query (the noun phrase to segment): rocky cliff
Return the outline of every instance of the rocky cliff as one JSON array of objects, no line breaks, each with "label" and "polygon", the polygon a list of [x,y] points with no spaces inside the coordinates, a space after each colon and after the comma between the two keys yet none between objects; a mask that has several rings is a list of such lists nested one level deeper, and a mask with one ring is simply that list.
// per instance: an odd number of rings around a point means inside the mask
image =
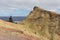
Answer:
[{"label": "rocky cliff", "polygon": [[[37,35],[41,37],[41,36],[45,37],[41,40],[60,40],[60,14],[57,14],[57,13],[45,10],[36,6],[35,6],[28,16],[27,17],[24,22],[26,26],[27,25],[33,32],[34,33]],[[45,38],[47,39],[44,39]]]}]

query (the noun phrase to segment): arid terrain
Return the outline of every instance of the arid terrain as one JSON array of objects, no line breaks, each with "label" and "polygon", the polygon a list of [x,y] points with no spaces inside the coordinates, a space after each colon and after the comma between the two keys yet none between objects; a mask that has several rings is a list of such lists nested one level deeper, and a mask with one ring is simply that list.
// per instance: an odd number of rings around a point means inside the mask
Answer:
[{"label": "arid terrain", "polygon": [[0,20],[0,40],[60,40],[60,14],[58,14],[54,12],[48,11],[41,8],[35,6],[28,16],[27,15],[26,19],[21,22],[17,24],[9,22],[6,22],[2,20]]}]

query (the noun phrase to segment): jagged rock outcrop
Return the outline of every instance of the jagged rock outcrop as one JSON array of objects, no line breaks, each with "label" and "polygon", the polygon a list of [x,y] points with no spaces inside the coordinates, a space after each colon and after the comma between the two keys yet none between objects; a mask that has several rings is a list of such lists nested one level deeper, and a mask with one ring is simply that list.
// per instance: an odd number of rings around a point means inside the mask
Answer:
[{"label": "jagged rock outcrop", "polygon": [[45,10],[36,6],[33,8],[33,12],[32,10],[29,15],[27,17],[24,22],[26,26],[27,25],[31,30],[33,30],[35,34],[41,36],[41,35],[49,40],[60,40],[60,14],[57,14],[57,13]]}]

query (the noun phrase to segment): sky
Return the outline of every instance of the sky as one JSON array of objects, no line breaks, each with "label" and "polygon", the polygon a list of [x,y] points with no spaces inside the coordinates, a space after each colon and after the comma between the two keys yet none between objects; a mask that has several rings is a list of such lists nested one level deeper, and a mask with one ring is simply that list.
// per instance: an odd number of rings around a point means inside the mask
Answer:
[{"label": "sky", "polygon": [[25,16],[29,15],[29,13],[33,8],[35,6],[41,7],[41,8],[45,9],[59,13],[60,13],[59,10],[60,12],[60,0],[0,0],[0,16]]}]

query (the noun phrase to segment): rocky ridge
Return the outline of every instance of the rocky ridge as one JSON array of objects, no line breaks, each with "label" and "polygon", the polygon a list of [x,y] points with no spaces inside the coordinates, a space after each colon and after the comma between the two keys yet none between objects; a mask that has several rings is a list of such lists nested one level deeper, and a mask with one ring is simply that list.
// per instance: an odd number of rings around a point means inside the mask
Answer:
[{"label": "rocky ridge", "polygon": [[[27,18],[24,20],[25,25],[27,25],[31,30],[33,30],[33,31],[35,34],[40,36],[42,35],[44,38],[48,38],[46,40],[60,40],[60,14],[58,14],[54,12],[48,11],[43,9],[36,6],[33,8],[33,10],[30,12],[30,14],[27,16]],[[28,24],[28,25],[27,24]],[[42,39],[43,40],[43,39]],[[45,40],[45,39],[44,40]]]}]

